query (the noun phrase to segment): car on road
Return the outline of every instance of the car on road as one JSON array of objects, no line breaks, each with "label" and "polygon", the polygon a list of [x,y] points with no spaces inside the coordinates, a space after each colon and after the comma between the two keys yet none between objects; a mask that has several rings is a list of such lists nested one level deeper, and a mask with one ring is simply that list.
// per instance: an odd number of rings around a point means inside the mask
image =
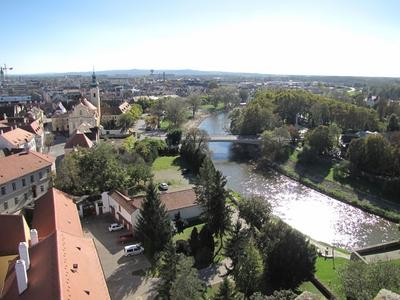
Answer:
[{"label": "car on road", "polygon": [[123,225],[116,223],[111,224],[108,228],[109,232],[121,230],[124,228]]},{"label": "car on road", "polygon": [[169,188],[167,183],[160,183],[159,188],[161,191],[167,191],[168,189]]},{"label": "car on road", "polygon": [[124,255],[127,256],[134,255],[138,255],[144,252],[144,248],[140,245],[142,244],[132,244],[134,245],[129,245],[124,247]]}]

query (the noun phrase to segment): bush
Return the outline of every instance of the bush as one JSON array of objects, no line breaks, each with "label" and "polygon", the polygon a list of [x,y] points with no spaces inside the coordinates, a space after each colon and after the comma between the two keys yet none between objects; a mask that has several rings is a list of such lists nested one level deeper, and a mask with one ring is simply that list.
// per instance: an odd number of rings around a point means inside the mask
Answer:
[{"label": "bush", "polygon": [[298,155],[298,160],[299,162],[304,164],[308,164],[312,163],[315,159],[317,155],[317,151],[316,153],[307,143],[303,148],[303,149]]},{"label": "bush", "polygon": [[350,162],[346,160],[344,160],[334,166],[333,171],[333,178],[338,181],[340,181],[347,178],[350,174]]},{"label": "bush", "polygon": [[191,251],[190,246],[188,241],[184,240],[177,240],[176,243],[176,253],[182,253],[186,255],[186,256],[190,255]]}]

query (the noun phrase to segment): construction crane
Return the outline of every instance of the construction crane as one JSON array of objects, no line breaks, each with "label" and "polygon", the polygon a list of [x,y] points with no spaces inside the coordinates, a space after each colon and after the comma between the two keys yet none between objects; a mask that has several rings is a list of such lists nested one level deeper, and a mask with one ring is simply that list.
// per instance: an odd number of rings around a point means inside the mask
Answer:
[{"label": "construction crane", "polygon": [[1,81],[5,81],[6,75],[7,75],[7,71],[9,71],[13,70],[13,67],[8,67],[5,63],[4,66],[0,67],[0,79]]}]

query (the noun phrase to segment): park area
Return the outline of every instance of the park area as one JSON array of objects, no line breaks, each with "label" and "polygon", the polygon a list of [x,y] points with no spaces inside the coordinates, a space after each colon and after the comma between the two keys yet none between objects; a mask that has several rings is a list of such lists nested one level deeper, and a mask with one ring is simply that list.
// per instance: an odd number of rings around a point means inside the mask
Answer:
[{"label": "park area", "polygon": [[183,169],[185,168],[185,164],[181,161],[180,156],[161,156],[156,159],[153,163],[152,168],[154,175],[154,180],[156,184],[167,183],[169,187],[168,191],[176,191],[186,189],[193,187],[193,174],[190,173],[186,174],[182,174]]}]

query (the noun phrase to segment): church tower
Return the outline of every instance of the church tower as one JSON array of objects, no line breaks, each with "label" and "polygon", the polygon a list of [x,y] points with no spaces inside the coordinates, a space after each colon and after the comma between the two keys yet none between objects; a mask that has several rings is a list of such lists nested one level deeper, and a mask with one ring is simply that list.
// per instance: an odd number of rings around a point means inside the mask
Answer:
[{"label": "church tower", "polygon": [[99,84],[98,84],[94,70],[93,69],[92,77],[92,81],[90,85],[90,102],[97,107],[98,117],[97,126],[101,125],[100,124],[101,114],[100,103],[100,99]]}]

